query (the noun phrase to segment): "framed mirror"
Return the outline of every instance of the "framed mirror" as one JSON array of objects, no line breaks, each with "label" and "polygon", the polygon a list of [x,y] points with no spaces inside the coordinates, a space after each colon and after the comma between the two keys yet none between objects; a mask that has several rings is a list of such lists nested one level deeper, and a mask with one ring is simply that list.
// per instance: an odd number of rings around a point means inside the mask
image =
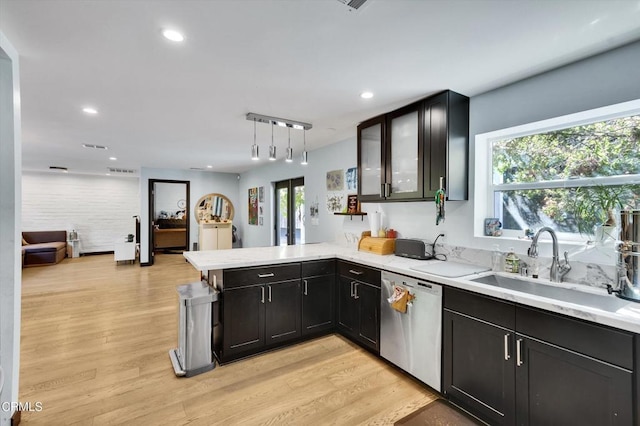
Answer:
[{"label": "framed mirror", "polygon": [[201,197],[196,204],[194,211],[195,218],[198,223],[205,222],[228,222],[233,220],[234,214],[234,207],[232,203],[225,195],[217,193],[211,193]]}]

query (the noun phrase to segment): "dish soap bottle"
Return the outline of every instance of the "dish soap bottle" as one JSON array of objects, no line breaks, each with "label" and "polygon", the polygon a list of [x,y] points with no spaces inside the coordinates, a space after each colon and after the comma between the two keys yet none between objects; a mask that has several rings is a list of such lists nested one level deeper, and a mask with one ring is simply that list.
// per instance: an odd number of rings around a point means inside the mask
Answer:
[{"label": "dish soap bottle", "polygon": [[503,253],[501,252],[498,244],[494,244],[492,253],[491,257],[492,271],[497,272],[503,271],[504,270],[503,259]]},{"label": "dish soap bottle", "polygon": [[514,273],[519,273],[519,266],[520,260],[516,254],[514,249],[512,246],[505,258],[505,272]]}]

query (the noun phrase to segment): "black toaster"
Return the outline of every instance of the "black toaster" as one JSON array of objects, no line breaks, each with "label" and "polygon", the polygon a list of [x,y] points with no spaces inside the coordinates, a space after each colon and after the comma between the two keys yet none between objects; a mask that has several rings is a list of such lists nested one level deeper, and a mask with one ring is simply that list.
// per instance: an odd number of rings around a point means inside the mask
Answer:
[{"label": "black toaster", "polygon": [[415,259],[425,260],[432,259],[434,255],[427,250],[431,245],[420,239],[396,239],[395,246],[395,250],[394,254],[397,256]]}]

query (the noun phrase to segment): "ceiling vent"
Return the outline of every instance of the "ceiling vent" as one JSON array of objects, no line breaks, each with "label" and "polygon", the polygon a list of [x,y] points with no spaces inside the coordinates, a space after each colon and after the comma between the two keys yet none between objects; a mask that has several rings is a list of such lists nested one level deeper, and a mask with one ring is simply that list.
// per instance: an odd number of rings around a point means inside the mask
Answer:
[{"label": "ceiling vent", "polygon": [[360,9],[368,0],[337,0],[341,3],[345,5],[349,8],[349,11],[356,11]]},{"label": "ceiling vent", "polygon": [[108,167],[109,172],[112,173],[131,174],[136,174],[136,170],[130,169],[114,168]]},{"label": "ceiling vent", "polygon": [[66,172],[68,172],[68,168],[67,167],[55,166],[49,166],[49,169],[52,170]]},{"label": "ceiling vent", "polygon": [[83,144],[81,145],[85,148],[88,148],[102,150],[108,150],[108,147],[106,146],[91,144]]}]

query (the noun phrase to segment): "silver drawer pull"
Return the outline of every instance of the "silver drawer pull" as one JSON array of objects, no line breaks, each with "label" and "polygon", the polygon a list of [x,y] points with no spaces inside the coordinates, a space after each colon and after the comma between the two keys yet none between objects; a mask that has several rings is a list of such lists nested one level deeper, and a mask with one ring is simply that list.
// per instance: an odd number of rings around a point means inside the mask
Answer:
[{"label": "silver drawer pull", "polygon": [[268,287],[268,301],[271,302],[272,302],[272,288],[270,284]]},{"label": "silver drawer pull", "polygon": [[306,297],[308,294],[308,282],[305,278],[305,280],[303,280],[304,286],[304,291],[303,293]]},{"label": "silver drawer pull", "polygon": [[504,358],[505,360],[509,360],[510,359],[509,346],[509,340],[510,334],[505,334],[504,337]]},{"label": "silver drawer pull", "polygon": [[263,278],[274,277],[274,273],[267,273],[265,274],[258,274],[259,279],[260,278]]},{"label": "silver drawer pull", "polygon": [[261,290],[261,303],[265,304],[265,289],[262,285]]},{"label": "silver drawer pull", "polygon": [[365,272],[360,271],[356,271],[352,269],[350,269],[349,272],[356,275],[361,275]]},{"label": "silver drawer pull", "polygon": [[351,289],[350,296],[353,297],[354,297],[354,287],[355,281],[351,281],[350,286],[351,284]]},{"label": "silver drawer pull", "polygon": [[355,282],[354,281],[355,286],[354,284],[354,299],[359,299],[358,292],[358,287],[359,283]]},{"label": "silver drawer pull", "polygon": [[522,348],[521,349],[522,343],[522,339],[517,339],[516,342],[516,362],[517,366],[519,366],[523,365],[522,356],[522,352],[521,354]]}]

